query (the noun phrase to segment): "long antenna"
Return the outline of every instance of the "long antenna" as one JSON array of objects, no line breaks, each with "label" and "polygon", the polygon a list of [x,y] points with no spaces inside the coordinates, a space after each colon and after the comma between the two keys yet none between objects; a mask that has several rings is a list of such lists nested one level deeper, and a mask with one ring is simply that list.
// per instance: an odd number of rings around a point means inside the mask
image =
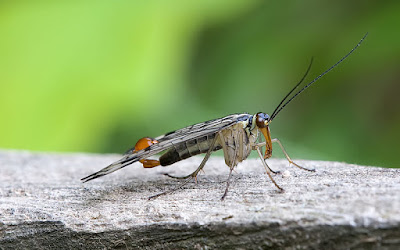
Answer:
[{"label": "long antenna", "polygon": [[[299,82],[289,93],[282,101],[275,110],[271,116],[269,120],[270,123],[284,107],[288,104],[296,97],[306,89],[309,87],[318,80],[333,69],[343,61],[357,49],[361,44],[368,34],[368,32],[367,32],[355,47],[348,53],[343,57],[336,63],[328,69],[313,80],[305,86],[293,96],[285,103],[281,106],[282,102],[294,91],[302,81]],[[308,69],[307,72],[305,73],[308,73]]]},{"label": "long antenna", "polygon": [[312,57],[309,65],[304,75],[300,81],[294,86],[290,92],[286,95],[275,109],[271,115],[271,117],[275,117],[274,116],[276,112],[282,104],[293,91],[302,83],[308,74],[313,62],[313,57]]}]

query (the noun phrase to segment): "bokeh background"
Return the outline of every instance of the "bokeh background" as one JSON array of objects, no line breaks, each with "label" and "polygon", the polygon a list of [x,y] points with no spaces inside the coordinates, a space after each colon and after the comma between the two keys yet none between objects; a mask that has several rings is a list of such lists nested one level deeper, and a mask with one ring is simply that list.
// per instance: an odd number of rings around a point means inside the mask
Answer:
[{"label": "bokeh background", "polygon": [[[145,136],[156,136],[185,126],[235,113],[272,112],[281,99],[302,76],[308,65],[310,58],[314,56],[314,64],[307,80],[311,80],[338,60],[354,47],[367,31],[369,36],[353,55],[289,105],[271,124],[272,137],[280,138],[292,158],[344,161],[351,163],[389,167],[399,167],[400,115],[399,106],[400,82],[400,1],[321,1],[317,0],[297,1],[261,1],[249,0],[189,1],[166,1],[1,1],[0,9],[0,148],[55,152],[81,152],[120,153],[133,146],[138,139]],[[277,147],[273,155],[282,157]]]}]

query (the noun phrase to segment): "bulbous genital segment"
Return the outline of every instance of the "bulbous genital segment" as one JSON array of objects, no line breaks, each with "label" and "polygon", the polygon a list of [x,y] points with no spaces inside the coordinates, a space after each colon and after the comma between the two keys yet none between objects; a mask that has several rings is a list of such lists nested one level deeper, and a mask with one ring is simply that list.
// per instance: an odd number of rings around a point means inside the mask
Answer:
[{"label": "bulbous genital segment", "polygon": [[154,144],[158,143],[158,141],[152,138],[148,137],[144,137],[144,138],[139,139],[137,143],[135,145],[133,152],[136,152],[146,148]]},{"label": "bulbous genital segment", "polygon": [[[136,143],[133,151],[131,152],[133,153],[144,149],[154,144],[158,143],[158,141],[152,138],[148,137],[144,137],[144,138],[139,139],[137,143]],[[141,163],[142,163],[144,168],[152,168],[160,165],[160,163],[158,160],[148,159],[142,159],[138,161]]]},{"label": "bulbous genital segment", "polygon": [[138,161],[142,163],[144,168],[152,168],[160,165],[160,162],[158,160],[148,159],[143,159]]}]

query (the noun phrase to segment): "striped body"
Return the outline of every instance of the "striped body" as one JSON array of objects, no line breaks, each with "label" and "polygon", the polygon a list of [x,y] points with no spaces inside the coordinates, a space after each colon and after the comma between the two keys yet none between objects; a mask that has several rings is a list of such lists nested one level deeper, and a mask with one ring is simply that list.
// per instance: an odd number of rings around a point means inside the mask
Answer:
[{"label": "striped body", "polygon": [[[214,140],[216,133],[186,141],[175,145],[159,158],[161,166],[167,166],[177,162],[202,153],[206,153],[209,149],[213,140]],[[222,146],[215,144],[213,151],[221,150]]]},{"label": "striped body", "polygon": [[248,118],[218,132],[180,143],[175,145],[159,158],[159,160],[162,166],[167,166],[177,162],[202,153],[205,153],[209,150],[213,140],[218,136],[217,140],[212,151],[223,149],[224,153],[225,163],[230,167],[234,167],[240,162],[246,159],[250,155],[253,143],[257,140],[258,135],[258,131],[256,127],[252,130],[248,126],[249,120],[253,119],[253,116],[248,116]]}]

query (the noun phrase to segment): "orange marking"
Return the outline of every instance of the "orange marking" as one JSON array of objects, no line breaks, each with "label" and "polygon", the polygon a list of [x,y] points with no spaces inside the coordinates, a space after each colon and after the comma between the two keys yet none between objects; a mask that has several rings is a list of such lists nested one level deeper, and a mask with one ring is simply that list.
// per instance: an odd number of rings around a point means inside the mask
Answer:
[{"label": "orange marking", "polygon": [[270,133],[268,125],[267,127],[261,128],[258,129],[262,132],[266,141],[266,148],[264,156],[264,159],[267,159],[271,157],[272,155],[272,143]]},{"label": "orange marking", "polygon": [[143,159],[139,161],[143,164],[144,169],[145,168],[152,168],[160,165],[160,162],[157,160],[147,159]]},{"label": "orange marking", "polygon": [[139,139],[137,143],[135,144],[135,148],[134,152],[139,151],[148,147],[154,144],[158,143],[158,141],[154,139],[148,137],[144,137],[144,138]]},{"label": "orange marking", "polygon": [[[135,150],[134,148],[133,152],[136,152],[144,149],[154,144],[158,143],[158,141],[154,139],[148,137],[144,137],[144,138],[139,139],[137,143],[135,145]],[[160,165],[160,163],[158,160],[146,159],[142,159],[138,161],[143,164],[144,169],[145,168],[152,168]]]}]

